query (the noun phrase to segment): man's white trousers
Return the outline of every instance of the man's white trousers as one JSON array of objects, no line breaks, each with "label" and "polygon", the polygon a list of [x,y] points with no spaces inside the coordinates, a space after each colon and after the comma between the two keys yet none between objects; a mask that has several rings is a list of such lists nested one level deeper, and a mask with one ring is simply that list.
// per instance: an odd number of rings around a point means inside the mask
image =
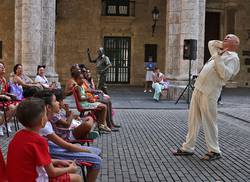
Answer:
[{"label": "man's white trousers", "polygon": [[206,95],[199,91],[200,90],[195,89],[192,96],[188,120],[188,133],[186,137],[186,141],[187,142],[183,143],[182,150],[190,152],[193,152],[195,148],[195,145],[201,124],[202,124],[205,135],[205,139],[207,147],[209,152],[213,151],[211,152],[221,153],[218,142],[218,129],[216,117],[217,115],[217,98],[213,98]]}]

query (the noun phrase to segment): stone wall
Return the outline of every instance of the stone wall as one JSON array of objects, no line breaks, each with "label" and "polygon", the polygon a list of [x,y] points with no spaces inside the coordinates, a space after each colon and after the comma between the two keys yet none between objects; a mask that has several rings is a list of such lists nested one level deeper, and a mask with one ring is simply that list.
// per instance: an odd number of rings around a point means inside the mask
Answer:
[{"label": "stone wall", "polygon": [[42,64],[47,65],[46,75],[49,80],[57,81],[58,79],[57,75],[55,72],[55,53],[54,55],[55,46],[55,0],[15,0],[15,63],[20,63],[23,65],[24,73],[32,77],[36,76],[36,71],[37,65]]},{"label": "stone wall", "polygon": [[101,29],[100,25],[101,13],[101,1],[91,0],[83,1],[79,0],[75,0],[73,4],[71,1],[64,0],[60,0],[57,5],[56,26],[56,70],[60,77],[60,78],[63,85],[65,81],[70,75],[70,66],[75,63],[83,63],[92,70],[94,70],[94,65],[89,63],[86,51],[88,47],[92,51],[92,55],[96,53],[97,48],[101,46]]},{"label": "stone wall", "polygon": [[238,2],[239,4],[235,7],[237,7],[235,25],[235,33],[239,36],[241,40],[241,44],[239,53],[241,65],[241,68],[240,73],[235,79],[238,83],[239,86],[245,87],[250,87],[250,65],[246,65],[245,63],[245,59],[247,58],[250,59],[250,54],[248,53],[247,55],[243,55],[243,51],[250,51],[250,16],[249,12],[250,8],[250,1],[244,0],[239,0]]},{"label": "stone wall", "polygon": [[[49,30],[41,35],[40,47],[38,52],[36,52],[37,59],[32,68],[38,63],[47,63],[52,68],[55,66],[56,71],[59,75],[63,85],[69,75],[69,67],[74,63],[85,63],[91,70],[95,70],[95,65],[89,63],[85,49],[90,48],[93,56],[95,55],[97,48],[103,45],[103,36],[127,36],[131,37],[131,67],[130,84],[135,85],[142,85],[144,78],[144,44],[158,44],[158,65],[163,72],[177,75],[184,78],[187,71],[187,64],[181,60],[182,54],[182,42],[183,36],[176,33],[181,29],[178,24],[183,24],[184,28],[185,21],[181,22],[181,18],[188,19],[189,14],[185,15],[183,3],[188,1],[174,0],[167,1],[163,0],[136,0],[135,11],[135,17],[113,17],[101,16],[101,0],[76,0],[72,1],[66,0],[58,0],[56,25],[53,25],[53,16],[45,16],[52,15],[53,7],[47,0],[42,3],[42,13],[46,13],[41,17],[37,19],[41,21],[41,30]],[[230,31],[234,29],[235,33],[241,38],[241,44],[239,53],[241,64],[240,74],[235,79],[239,86],[250,86],[250,65],[245,65],[245,59],[250,58],[250,54],[245,51],[250,51],[250,26],[249,22],[250,16],[249,12],[250,6],[250,1],[244,0],[206,0],[206,11],[217,11],[221,13],[221,31],[220,35],[221,39]],[[23,24],[20,18],[29,12],[15,11],[15,1],[18,9],[20,0],[2,0],[0,4],[0,40],[3,41],[3,57],[2,61],[6,62],[7,74],[11,72],[15,61],[21,62],[22,57],[23,42],[22,38],[25,34],[21,29],[32,29]],[[152,22],[151,12],[154,6],[158,7],[160,11],[160,18],[157,24],[154,37],[152,37]],[[204,0],[199,0],[199,18],[201,15]],[[198,33],[199,40],[202,36],[202,19],[199,19],[200,30]],[[56,36],[54,45],[52,34],[48,32],[53,32],[53,26],[56,26]],[[232,16],[231,12],[235,12],[234,28],[229,26],[233,24],[230,20]],[[203,45],[200,43],[198,56],[202,59]],[[202,65],[195,65],[195,70],[199,70]],[[36,23],[36,17],[32,17],[32,22]],[[55,58],[53,55],[53,46],[55,46]],[[36,45],[28,48],[31,50],[35,49]],[[173,5],[171,12],[167,10]],[[27,61],[25,67],[31,65]],[[174,6],[177,11],[172,11]],[[26,34],[27,38],[31,35]],[[24,1],[31,2],[29,0]]]},{"label": "stone wall", "polygon": [[[56,66],[58,74],[61,76],[63,82],[69,75],[69,66],[74,63],[84,63],[93,71],[93,75],[95,75],[95,65],[89,63],[85,49],[90,48],[93,58],[96,54],[96,50],[101,46],[103,46],[103,38],[106,36],[127,36],[131,37],[131,67],[130,84],[135,85],[142,85],[145,77],[144,64],[144,44],[157,44],[158,65],[164,73],[165,57],[165,41],[166,37],[165,35],[166,25],[165,21],[166,17],[165,10],[165,1],[159,0],[151,0],[147,1],[143,0],[137,0],[135,7],[135,17],[120,17],[101,16],[101,1],[93,0],[89,0],[85,1],[75,0],[74,3],[66,0],[60,0],[57,7],[58,11],[57,15],[56,30]],[[160,13],[160,17],[157,23],[154,37],[152,37],[152,27],[153,23],[151,11],[152,11],[154,6],[158,6]],[[63,64],[65,66],[59,66]]]},{"label": "stone wall", "polygon": [[[229,33],[234,33],[230,31],[233,31],[233,29],[235,34],[239,36],[241,43],[239,51],[238,50],[241,65],[240,72],[234,79],[234,82],[238,82],[232,86],[249,87],[250,85],[250,69],[249,72],[250,66],[245,64],[245,60],[246,58],[250,58],[250,54],[248,52],[248,55],[243,55],[243,51],[250,51],[250,23],[249,25],[250,16],[249,12],[250,6],[250,1],[244,0],[226,0],[222,1],[212,0],[208,0],[206,6],[207,11],[216,11],[221,13],[221,25],[220,30],[221,28],[220,38],[223,39],[225,35]],[[233,27],[233,20],[235,25]],[[235,11],[229,11],[233,9]],[[233,15],[232,12],[236,12]],[[234,20],[232,19],[235,18]],[[231,23],[231,28],[230,26]]]},{"label": "stone wall", "polygon": [[202,67],[203,61],[203,53],[204,45],[203,43],[204,39],[205,5],[205,0],[198,0],[200,1],[194,0],[185,1],[179,0],[169,0],[167,4],[167,17],[166,21],[167,25],[166,29],[167,29],[166,33],[168,38],[166,41],[166,69],[169,77],[173,79],[179,80],[181,82],[188,79],[189,60],[183,60],[183,47],[185,39],[193,39],[197,40],[197,59],[192,61],[192,73],[197,75],[197,70]]},{"label": "stone wall", "polygon": [[0,60],[4,62],[6,66],[6,77],[8,77],[9,73],[12,71],[14,62],[14,22],[15,16],[14,11],[15,13],[15,8],[14,4],[15,0],[2,0],[0,4],[0,41],[2,41],[3,46],[2,55],[2,59],[0,59]]}]

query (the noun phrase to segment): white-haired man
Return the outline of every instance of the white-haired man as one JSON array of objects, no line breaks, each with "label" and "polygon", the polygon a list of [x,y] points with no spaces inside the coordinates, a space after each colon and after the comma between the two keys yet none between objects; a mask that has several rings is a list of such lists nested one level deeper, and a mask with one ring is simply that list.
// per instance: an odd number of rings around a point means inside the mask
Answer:
[{"label": "white-haired man", "polygon": [[195,84],[195,89],[192,96],[191,102],[191,106],[189,111],[188,126],[188,132],[186,137],[186,141],[183,143],[182,147],[172,152],[175,155],[180,155],[184,156],[189,155],[193,155],[196,141],[199,131],[201,123],[204,129],[206,144],[208,149],[208,153],[201,159],[210,161],[215,160],[221,158],[221,152],[219,147],[218,138],[218,128],[216,119],[217,111],[217,102],[223,85],[225,85],[227,81],[231,79],[239,72],[240,68],[240,64],[238,55],[236,52],[239,46],[240,42],[239,38],[235,35],[231,34],[227,34],[223,41],[213,40],[209,41],[208,45],[211,57],[206,64],[205,64],[198,77]]}]

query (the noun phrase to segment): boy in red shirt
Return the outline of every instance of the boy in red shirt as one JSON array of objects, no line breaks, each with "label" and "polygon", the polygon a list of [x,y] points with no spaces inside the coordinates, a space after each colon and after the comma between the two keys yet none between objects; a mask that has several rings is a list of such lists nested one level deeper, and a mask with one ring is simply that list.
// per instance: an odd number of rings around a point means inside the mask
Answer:
[{"label": "boy in red shirt", "polygon": [[38,133],[39,130],[44,127],[47,121],[46,110],[44,101],[40,99],[36,98],[31,98],[26,100],[19,104],[16,115],[18,120],[20,121],[25,128],[17,133],[9,144],[7,158],[7,176],[9,182],[48,182],[46,181],[55,182],[81,182],[81,176],[74,174],[76,170],[76,164],[72,161],[52,160],[49,154],[47,141],[42,137]]},{"label": "boy in red shirt", "polygon": [[6,182],[6,177],[5,166],[5,162],[1,151],[1,147],[0,149],[0,182]]}]

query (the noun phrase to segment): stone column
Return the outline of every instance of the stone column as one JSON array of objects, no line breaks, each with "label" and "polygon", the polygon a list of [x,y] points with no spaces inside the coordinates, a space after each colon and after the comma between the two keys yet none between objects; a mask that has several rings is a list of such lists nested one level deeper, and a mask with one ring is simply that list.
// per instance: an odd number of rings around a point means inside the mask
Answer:
[{"label": "stone column", "polygon": [[201,68],[203,64],[204,44],[205,16],[205,0],[167,0],[167,13],[166,34],[168,37],[166,44],[166,59],[165,70],[168,76],[177,80],[172,84],[181,85],[186,85],[186,81],[188,80],[188,74],[189,60],[183,60],[183,49],[184,39],[197,39],[197,60],[192,61],[192,73],[197,74]]},{"label": "stone column", "polygon": [[197,60],[192,61],[192,72],[196,73],[203,63],[204,41],[205,19],[205,0],[169,0],[167,4],[167,34],[168,38],[166,44],[166,65],[165,69],[167,73],[171,74],[172,76],[178,80],[184,80],[188,78],[188,60],[183,60],[183,49],[184,39],[197,39]]},{"label": "stone column", "polygon": [[22,44],[22,14],[22,10],[21,6],[22,6],[21,2],[23,2],[20,0],[16,0],[15,3],[15,35],[14,42],[15,40],[15,45],[14,52],[15,50],[14,57],[14,64],[21,63],[22,47],[21,42]]},{"label": "stone column", "polygon": [[167,4],[167,11],[166,16],[167,14],[166,21],[166,37],[169,37],[165,40],[167,40],[166,45],[166,57],[165,72],[175,78],[179,67],[180,55],[180,39],[181,19],[181,1],[183,0],[168,0],[166,4]]},{"label": "stone column", "polygon": [[56,8],[55,0],[16,0],[15,3],[15,63],[19,63],[23,64],[24,72],[30,76],[34,77],[36,74],[37,65],[42,64],[46,65],[46,75],[49,79],[54,81],[58,81],[58,76],[55,71],[55,6]]},{"label": "stone column", "polygon": [[41,62],[41,20],[42,11],[41,10],[42,0],[16,0],[15,3],[15,61],[13,62],[23,64],[24,71],[27,75],[34,76],[36,73],[36,69],[37,65]]},{"label": "stone column", "polygon": [[55,13],[56,5],[56,1],[54,0],[43,0],[42,3],[42,51],[42,64],[46,65],[46,75],[49,80],[54,81],[58,81],[58,76],[55,71],[55,18],[56,14]]}]

